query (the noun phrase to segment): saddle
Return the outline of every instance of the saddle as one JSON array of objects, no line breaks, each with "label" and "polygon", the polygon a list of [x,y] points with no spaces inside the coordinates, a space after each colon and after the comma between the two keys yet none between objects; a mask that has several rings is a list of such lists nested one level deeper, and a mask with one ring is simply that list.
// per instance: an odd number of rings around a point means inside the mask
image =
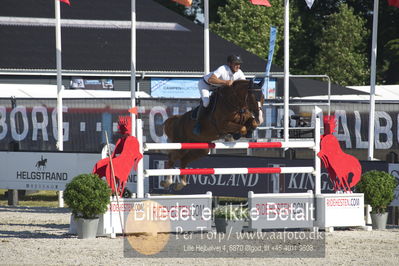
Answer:
[{"label": "saddle", "polygon": [[[213,89],[214,94],[213,92],[210,97],[210,102],[208,106],[208,107],[205,108],[205,112],[211,114],[213,113],[216,107],[218,95],[218,93],[215,93]],[[202,101],[201,100],[200,104],[191,111],[191,117],[190,115],[191,120],[196,120],[197,115],[200,105],[202,105]]]}]

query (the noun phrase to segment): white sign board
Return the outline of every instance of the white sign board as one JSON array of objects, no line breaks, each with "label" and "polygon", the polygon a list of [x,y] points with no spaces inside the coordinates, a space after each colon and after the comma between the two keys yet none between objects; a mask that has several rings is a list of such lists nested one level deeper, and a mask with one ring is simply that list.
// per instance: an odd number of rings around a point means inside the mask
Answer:
[{"label": "white sign board", "polygon": [[[64,190],[66,184],[70,182],[76,175],[87,173],[91,173],[94,166],[101,158],[101,154],[74,153],[56,152],[0,152],[0,188],[7,189],[30,190]],[[132,192],[136,192],[136,179],[133,170],[127,182],[127,188]],[[145,192],[148,192],[148,178],[145,183]]]},{"label": "white sign board", "polygon": [[364,213],[364,195],[361,193],[350,193],[348,194],[321,194],[316,196],[317,204],[316,212],[317,214],[317,226],[321,228],[336,227],[365,226]]}]

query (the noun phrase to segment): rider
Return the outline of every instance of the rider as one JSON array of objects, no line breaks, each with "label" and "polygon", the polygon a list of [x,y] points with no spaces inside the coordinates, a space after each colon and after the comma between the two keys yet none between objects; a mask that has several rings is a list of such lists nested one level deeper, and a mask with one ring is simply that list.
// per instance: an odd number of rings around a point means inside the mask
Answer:
[{"label": "rider", "polygon": [[199,80],[198,85],[199,90],[201,97],[201,103],[197,112],[196,121],[193,131],[193,134],[200,135],[201,128],[200,121],[204,115],[206,107],[208,107],[210,100],[210,90],[212,86],[220,87],[225,86],[231,86],[235,80],[244,80],[246,79],[244,74],[240,68],[243,61],[239,55],[229,55],[227,58],[227,65],[223,65],[218,68],[214,71],[204,76]]}]

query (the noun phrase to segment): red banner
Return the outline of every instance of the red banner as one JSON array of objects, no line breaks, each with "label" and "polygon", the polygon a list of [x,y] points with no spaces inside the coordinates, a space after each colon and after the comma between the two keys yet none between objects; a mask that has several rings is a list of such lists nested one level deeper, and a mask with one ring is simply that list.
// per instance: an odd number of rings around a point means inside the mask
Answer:
[{"label": "red banner", "polygon": [[58,0],[65,3],[69,5],[70,5],[70,1],[68,0]]},{"label": "red banner", "polygon": [[187,7],[190,7],[192,4],[192,0],[171,0],[173,1],[183,5]]},{"label": "red banner", "polygon": [[271,5],[268,0],[250,0],[251,3],[255,5],[261,5],[269,7],[271,7]]},{"label": "red banner", "polygon": [[392,6],[399,7],[399,0],[388,0],[388,5]]}]

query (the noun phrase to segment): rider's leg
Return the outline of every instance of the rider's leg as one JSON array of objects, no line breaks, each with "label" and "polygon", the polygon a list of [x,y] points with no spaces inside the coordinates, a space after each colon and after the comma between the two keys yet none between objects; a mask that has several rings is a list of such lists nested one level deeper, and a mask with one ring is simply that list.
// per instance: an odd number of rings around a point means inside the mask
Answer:
[{"label": "rider's leg", "polygon": [[208,106],[210,101],[209,97],[209,93],[210,94],[208,89],[202,89],[200,90],[201,98],[201,102],[199,108],[197,112],[196,121],[196,123],[193,129],[193,133],[197,135],[200,135],[201,131],[201,127],[200,120],[202,120],[204,116],[206,107]]}]

